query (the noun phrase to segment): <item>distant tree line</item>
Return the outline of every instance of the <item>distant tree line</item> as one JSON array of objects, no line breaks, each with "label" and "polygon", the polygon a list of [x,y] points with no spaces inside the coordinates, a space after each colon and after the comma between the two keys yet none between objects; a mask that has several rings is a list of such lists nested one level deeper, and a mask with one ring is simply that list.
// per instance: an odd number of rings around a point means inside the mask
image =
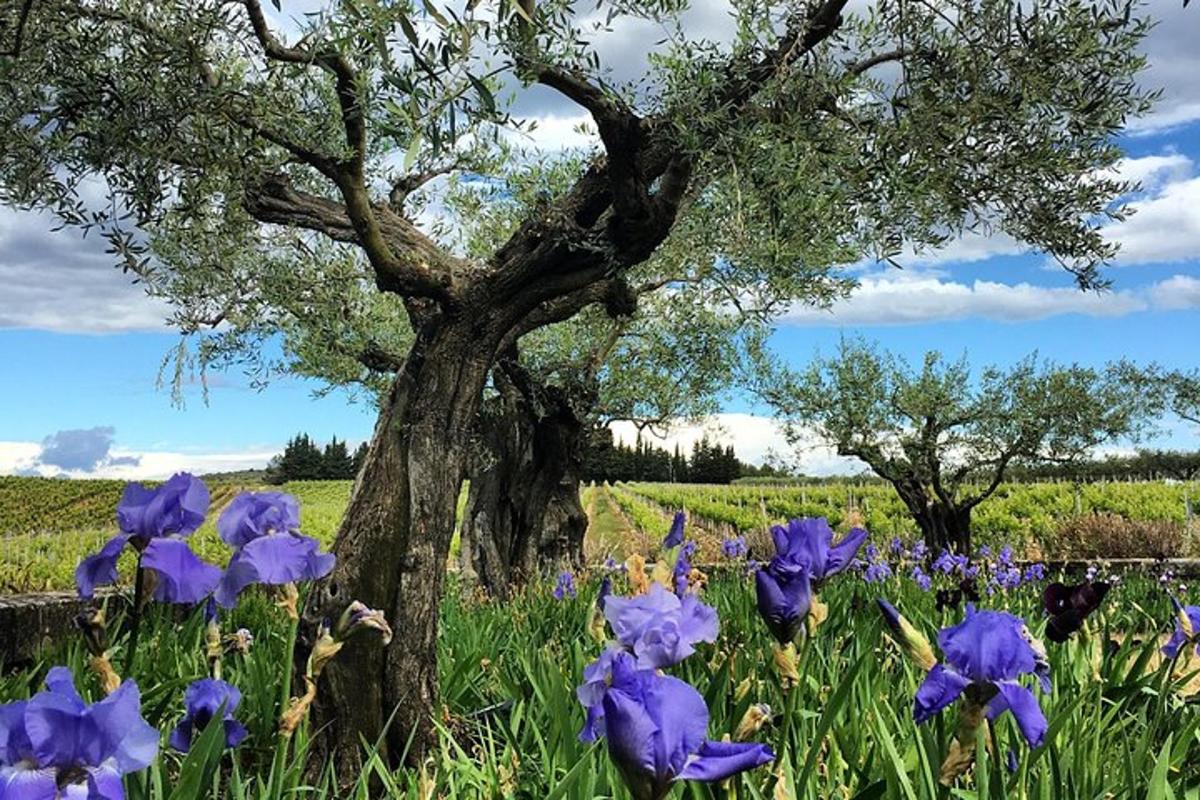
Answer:
[{"label": "distant tree line", "polygon": [[1072,481],[1093,482],[1109,480],[1159,480],[1168,479],[1190,481],[1200,477],[1200,450],[1195,452],[1142,449],[1132,455],[1110,456],[1099,459],[1089,459],[1066,464],[1047,463],[1035,465],[1019,465],[1011,471],[1010,480],[1018,481],[1068,480]]},{"label": "distant tree line", "polygon": [[773,467],[758,467],[740,462],[731,445],[723,446],[704,437],[694,443],[689,454],[685,455],[678,445],[671,451],[640,439],[631,446],[615,441],[610,430],[601,429],[594,432],[590,443],[585,452],[583,474],[584,480],[597,482],[638,481],[726,484],[743,477],[779,474]]},{"label": "distant tree line", "polygon": [[367,447],[365,441],[351,454],[345,441],[334,438],[322,448],[305,433],[301,433],[288,441],[283,453],[272,459],[267,470],[267,482],[278,484],[293,480],[339,480],[355,478],[365,458]]}]

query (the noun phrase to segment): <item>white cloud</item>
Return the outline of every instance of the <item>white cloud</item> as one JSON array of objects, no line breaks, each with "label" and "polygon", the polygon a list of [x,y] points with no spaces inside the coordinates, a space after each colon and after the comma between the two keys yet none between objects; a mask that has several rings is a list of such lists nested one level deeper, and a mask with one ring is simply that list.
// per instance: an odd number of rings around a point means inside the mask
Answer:
[{"label": "white cloud", "polygon": [[1169,152],[1157,155],[1124,158],[1117,164],[1113,172],[1121,180],[1141,183],[1143,191],[1151,191],[1161,188],[1164,184],[1187,177],[1191,174],[1193,163],[1191,159],[1180,153]]},{"label": "white cloud", "polygon": [[1156,284],[1150,289],[1148,293],[1154,304],[1158,307],[1169,310],[1196,308],[1200,307],[1200,279],[1186,275],[1175,275]]},{"label": "white cloud", "polygon": [[115,268],[112,256],[104,253],[106,242],[94,235],[84,239],[77,229],[53,230],[54,221],[51,215],[0,208],[0,284],[5,288],[0,294],[0,328],[23,328],[75,333],[106,333],[128,331],[163,331],[168,310],[165,304],[147,296],[141,286],[132,283],[132,279]]},{"label": "white cloud", "polygon": [[0,441],[0,474],[26,474],[31,470],[46,477],[64,474],[73,478],[109,478],[125,480],[163,479],[179,471],[189,471],[198,474],[260,468],[265,467],[270,460],[280,449],[263,449],[218,453],[201,453],[166,451],[139,451],[116,447],[110,451],[110,463],[100,464],[94,471],[64,470],[38,463],[38,459],[43,447],[39,442]]},{"label": "white cloud", "polygon": [[1116,259],[1117,265],[1130,265],[1179,262],[1200,258],[1200,176],[1167,183],[1150,196],[1130,203],[1132,215],[1124,221],[1107,226],[1105,231],[1107,238],[1120,244],[1120,251]]},{"label": "white cloud", "polygon": [[1118,316],[1154,308],[1200,307],[1200,299],[1183,294],[1170,305],[1165,301],[1172,282],[1194,281],[1186,276],[1178,276],[1145,289],[1103,292],[1084,292],[1072,287],[1045,287],[1026,283],[1010,284],[981,280],[968,283],[949,281],[937,277],[884,275],[862,279],[858,288],[846,299],[835,303],[828,311],[804,305],[794,306],[782,319],[783,324],[802,325],[899,325],[976,318],[1003,321],[1029,321],[1065,314],[1082,314],[1107,317]]},{"label": "white cloud", "polygon": [[535,147],[552,152],[568,149],[587,149],[599,144],[599,137],[590,115],[586,113],[560,115],[549,114],[524,118],[525,123],[534,127],[526,134],[510,134],[512,139],[518,144]]},{"label": "white cloud", "polygon": [[[790,463],[798,462],[797,466],[804,474],[818,476],[836,474],[857,474],[865,468],[864,464],[856,459],[838,456],[834,450],[810,436],[796,446],[790,445],[779,422],[771,417],[742,413],[720,413],[705,418],[698,422],[676,421],[663,436],[643,432],[643,439],[672,451],[677,443],[683,453],[690,453],[693,444],[706,435],[710,441],[733,446],[740,461],[760,465],[772,454],[784,457]],[[633,444],[637,438],[636,428],[629,422],[618,422],[610,425],[616,439],[627,444]]]}]

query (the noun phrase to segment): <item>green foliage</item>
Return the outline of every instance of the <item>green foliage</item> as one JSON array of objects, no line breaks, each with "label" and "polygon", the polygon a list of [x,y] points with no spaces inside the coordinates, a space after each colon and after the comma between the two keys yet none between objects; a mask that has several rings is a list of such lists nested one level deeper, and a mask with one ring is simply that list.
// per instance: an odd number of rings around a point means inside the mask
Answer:
[{"label": "green foliage", "polygon": [[[972,522],[975,542],[996,548],[1007,543],[1031,552],[1064,557],[1093,558],[1116,557],[1119,553],[1099,551],[1093,541],[1071,552],[1059,536],[1064,527],[1083,525],[1095,514],[1111,515],[1135,523],[1160,523],[1185,556],[1196,546],[1194,518],[1189,525],[1188,508],[1200,491],[1196,484],[1137,483],[1098,483],[1079,486],[1070,483],[1002,484],[990,501],[978,508]],[[687,509],[691,517],[713,527],[728,527],[741,534],[761,535],[769,525],[788,519],[813,516],[826,517],[838,531],[859,524],[881,541],[896,535],[908,540],[921,534],[910,513],[892,488],[880,483],[841,482],[822,484],[705,486],[693,485],[633,483],[615,487],[618,500],[625,494],[663,509]],[[1137,545],[1127,541],[1119,554],[1129,556]],[[1142,554],[1152,558],[1154,554],[1142,547]]]},{"label": "green foliage", "polygon": [[[630,289],[656,285],[678,321],[649,319],[651,327],[686,324],[681,304],[766,320],[793,301],[824,303],[850,286],[841,266],[938,246],[964,230],[1001,231],[1059,260],[1086,287],[1104,283],[1099,269],[1114,253],[1097,228],[1123,212],[1116,201],[1130,189],[1108,171],[1121,156],[1115,140],[1127,118],[1146,112],[1155,97],[1136,81],[1146,61],[1136,48],[1150,26],[1135,2],[1060,0],[1028,8],[1011,0],[952,0],[909,8],[881,2],[847,11],[839,0],[735,4],[722,42],[691,36],[683,20],[688,2],[415,3],[337,3],[297,18],[301,35],[285,37],[259,1],[173,0],[148,5],[135,0],[38,0],[28,15],[21,49],[0,58],[0,82],[11,89],[0,103],[0,202],[48,210],[71,226],[105,235],[120,266],[178,309],[172,322],[193,338],[199,365],[242,366],[262,380],[284,369],[363,389],[373,399],[412,341],[406,297],[442,298],[444,286],[507,268],[502,245],[521,232],[552,231],[551,249],[600,258],[599,268],[559,289],[523,282],[539,299],[559,300],[583,285],[620,275]],[[591,113],[605,152],[539,152],[512,143],[529,127],[507,111],[534,84],[560,92]],[[596,42],[645,19],[662,28],[646,74],[615,82]],[[670,211],[647,247],[623,253],[618,232],[643,193]],[[615,175],[599,207],[573,218],[581,192],[611,164]],[[280,332],[286,341],[282,359],[262,343]],[[189,368],[185,345],[176,356],[176,378]],[[678,373],[667,364],[656,384],[665,389]],[[98,184],[107,202],[89,202]],[[666,338],[686,351],[689,339]]]},{"label": "green foliage", "polygon": [[1119,363],[1103,370],[1039,362],[1035,353],[1007,369],[988,367],[973,378],[965,356],[951,363],[936,352],[929,352],[916,370],[901,359],[859,339],[843,340],[834,357],[816,359],[799,374],[785,368],[760,391],[786,422],[789,438],[798,443],[812,434],[843,456],[857,457],[896,489],[932,544],[947,544],[944,520],[951,519],[949,534],[963,536],[969,531],[969,514],[997,489],[1013,464],[1061,463],[1084,458],[1101,444],[1138,436],[1162,407],[1161,399],[1127,380]]},{"label": "green foliage", "polygon": [[[1132,578],[1113,590],[1089,629],[1065,645],[1048,645],[1054,691],[1038,696],[1051,727],[1044,747],[1030,752],[1007,714],[993,725],[994,749],[983,748],[979,766],[948,795],[936,782],[954,724],[954,709],[919,727],[911,721],[912,696],[922,677],[885,636],[872,598],[884,594],[927,636],[957,621],[961,611],[935,611],[932,597],[902,578],[872,587],[845,575],[821,591],[831,613],[805,650],[787,733],[793,755],[777,765],[798,800],[844,796],[885,798],[1014,797],[1188,796],[1200,780],[1194,766],[1200,758],[1200,708],[1174,695],[1155,651],[1171,619],[1170,604],[1149,579]],[[186,789],[195,800],[311,798],[375,798],[628,797],[604,747],[581,744],[576,737],[584,716],[573,692],[585,667],[601,649],[587,634],[597,579],[581,581],[579,599],[554,601],[549,580],[503,603],[463,598],[451,586],[442,606],[439,669],[445,712],[438,722],[438,740],[423,770],[391,770],[369,754],[363,774],[343,777],[348,789],[336,792],[332,773],[316,765],[316,781],[306,777],[305,764],[316,732],[301,728],[277,781],[272,777],[280,670],[289,669],[288,623],[266,594],[253,589],[235,612],[222,618],[223,630],[247,627],[256,637],[250,654],[225,657],[224,678],[240,688],[244,698],[237,715],[251,733],[239,750],[221,755],[219,773],[195,780],[213,766],[201,743],[187,759],[166,749],[149,772],[126,781],[130,800],[166,800]],[[750,703],[768,703],[777,717],[753,737],[782,751],[784,695],[775,678],[770,639],[755,610],[751,580],[731,574],[713,576],[704,598],[721,616],[720,638],[669,672],[697,686],[710,708],[709,737],[733,734]],[[188,682],[205,675],[202,614],[153,607],[143,625],[143,645],[129,675],[138,681],[148,722],[166,733],[183,712],[182,691]],[[72,667],[87,698],[100,696],[80,643],[46,653],[41,664],[0,681],[0,702],[26,697],[53,663]],[[673,790],[675,800],[723,800],[730,797],[771,798],[774,770],[765,768],[738,777],[727,787],[693,784]],[[1035,586],[988,598],[985,605],[1023,615],[1035,636],[1043,635],[1039,591]],[[1001,766],[1010,746],[1019,759],[1013,774]],[[1106,657],[1096,660],[1096,649],[1114,641]],[[114,638],[118,664],[125,637]],[[114,632],[122,623],[119,613],[109,620]]]}]

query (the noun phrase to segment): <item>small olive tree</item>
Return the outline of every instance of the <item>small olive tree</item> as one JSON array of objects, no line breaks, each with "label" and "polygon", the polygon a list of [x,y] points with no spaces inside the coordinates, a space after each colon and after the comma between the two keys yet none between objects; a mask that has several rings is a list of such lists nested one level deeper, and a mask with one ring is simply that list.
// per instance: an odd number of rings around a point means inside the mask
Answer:
[{"label": "small olive tree", "polygon": [[1122,376],[1116,365],[1103,369],[1055,365],[1031,355],[1007,369],[987,367],[974,378],[965,357],[949,362],[936,352],[927,353],[919,368],[860,339],[847,339],[832,358],[816,358],[806,369],[781,375],[762,392],[784,420],[791,439],[798,441],[813,434],[844,456],[856,457],[894,487],[931,548],[970,552],[972,510],[996,491],[1011,466],[1021,463],[1066,462],[1082,458],[1104,443],[1140,434],[1162,405]]}]

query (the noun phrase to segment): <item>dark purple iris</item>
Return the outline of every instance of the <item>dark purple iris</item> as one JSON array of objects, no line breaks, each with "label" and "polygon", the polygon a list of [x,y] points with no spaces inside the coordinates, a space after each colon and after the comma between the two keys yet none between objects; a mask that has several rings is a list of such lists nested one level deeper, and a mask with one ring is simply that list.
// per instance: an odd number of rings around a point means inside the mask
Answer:
[{"label": "dark purple iris", "polygon": [[776,550],[776,557],[794,565],[800,565],[806,568],[811,582],[818,584],[848,567],[859,549],[867,539],[867,531],[855,527],[837,544],[833,543],[833,532],[826,519],[822,518],[791,519],[786,526],[774,526],[771,531]]},{"label": "dark purple iris", "polygon": [[596,601],[596,605],[602,613],[605,610],[606,602],[612,591],[612,582],[610,576],[605,576],[602,580],[599,589]]},{"label": "dark purple iris", "polygon": [[695,645],[700,642],[715,642],[719,626],[716,610],[704,604],[693,594],[685,594],[682,599],[655,582],[646,594],[633,597],[609,596],[605,603],[604,614],[620,644],[636,656],[639,668],[646,669],[664,668],[680,662],[695,652]]},{"label": "dark purple iris", "polygon": [[1045,610],[1049,617],[1046,633],[1047,638],[1056,643],[1064,643],[1071,634],[1079,630],[1087,617],[1099,607],[1110,588],[1109,583],[1099,582],[1087,582],[1074,586],[1068,586],[1056,582],[1048,585],[1044,591],[1043,598]]},{"label": "dark purple iris", "polygon": [[335,556],[320,552],[317,540],[299,533],[299,503],[293,496],[278,492],[244,492],[236,497],[222,513],[217,524],[220,537],[235,550],[215,593],[216,601],[225,608],[235,606],[238,593],[251,584],[279,585],[321,579],[334,568]]},{"label": "dark purple iris", "polygon": [[938,590],[935,594],[935,609],[940,612],[947,609],[958,609],[964,599],[968,602],[979,602],[980,596],[974,578],[964,578],[955,588]]},{"label": "dark purple iris", "polygon": [[160,602],[194,604],[208,596],[217,585],[221,574],[218,568],[202,561],[194,554],[184,539],[201,526],[209,507],[209,494],[204,482],[187,473],[179,473],[153,490],[137,483],[128,483],[117,509],[117,518],[121,533],[107,542],[97,554],[85,558],[76,569],[76,583],[81,597],[92,598],[96,586],[116,583],[118,558],[129,543],[141,553],[141,565],[157,574],[154,598]]},{"label": "dark purple iris", "polygon": [[925,722],[964,694],[971,703],[986,707],[987,719],[994,719],[1006,711],[1011,711],[1023,736],[1032,748],[1042,745],[1047,728],[1047,722],[1032,691],[1017,681],[1024,675],[1037,675],[1044,691],[1049,691],[1048,666],[1043,652],[1030,636],[1023,621],[1010,613],[994,611],[976,611],[973,605],[968,604],[964,622],[941,631],[937,640],[945,658],[928,672],[915,697],[913,716],[917,723]]},{"label": "dark purple iris", "polygon": [[1200,606],[1183,606],[1173,596],[1172,600],[1176,610],[1177,618],[1174,633],[1162,649],[1163,654],[1169,658],[1175,659],[1187,647],[1195,644],[1194,654],[1200,657]]},{"label": "dark purple iris", "polygon": [[28,700],[0,705],[0,798],[7,800],[52,800],[56,798],[118,800],[124,797],[122,776],[145,769],[157,755],[159,735],[141,716],[139,690],[135,682],[127,679],[105,699],[87,706],[75,689],[71,672],[63,666],[51,669],[46,681],[47,690]]},{"label": "dark purple iris", "polygon": [[638,668],[629,654],[617,651],[609,660],[612,681],[599,686],[604,723],[596,734],[606,738],[609,753],[635,800],[660,800],[667,795],[676,781],[685,780],[716,782],[771,761],[775,755],[768,746],[749,742],[713,742],[706,739],[709,715],[705,701],[695,689],[681,680]]},{"label": "dark purple iris", "polygon": [[189,751],[194,736],[203,732],[213,718],[220,712],[224,730],[226,747],[236,747],[247,737],[247,730],[232,716],[241,700],[241,694],[237,688],[221,680],[208,678],[195,681],[186,688],[184,698],[186,714],[173,730],[169,740],[172,747],[182,752]]},{"label": "dark purple iris", "polygon": [[684,530],[686,519],[685,512],[681,511],[675,514],[670,528],[662,543],[663,549],[669,549],[681,545],[684,539]]},{"label": "dark purple iris", "polygon": [[807,568],[777,555],[767,566],[759,569],[755,574],[757,608],[771,633],[780,644],[786,644],[793,641],[799,633],[810,610],[812,601],[812,585]]}]

